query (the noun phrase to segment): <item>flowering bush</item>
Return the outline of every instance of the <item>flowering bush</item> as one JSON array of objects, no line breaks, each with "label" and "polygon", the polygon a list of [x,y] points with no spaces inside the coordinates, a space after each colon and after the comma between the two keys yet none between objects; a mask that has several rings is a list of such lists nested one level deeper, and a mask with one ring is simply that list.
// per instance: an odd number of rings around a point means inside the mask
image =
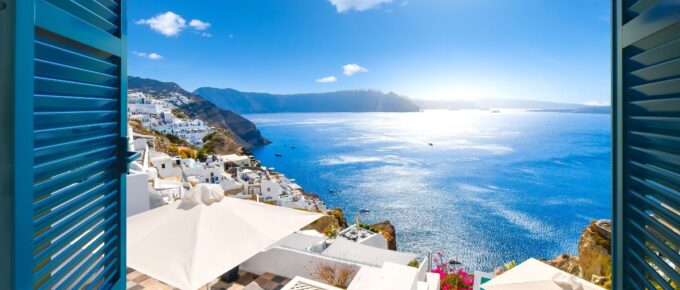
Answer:
[{"label": "flowering bush", "polygon": [[472,290],[473,285],[474,281],[474,276],[466,272],[461,268],[455,269],[453,264],[448,262],[444,261],[444,256],[440,251],[433,260],[435,264],[435,268],[432,272],[440,275],[440,290]]}]

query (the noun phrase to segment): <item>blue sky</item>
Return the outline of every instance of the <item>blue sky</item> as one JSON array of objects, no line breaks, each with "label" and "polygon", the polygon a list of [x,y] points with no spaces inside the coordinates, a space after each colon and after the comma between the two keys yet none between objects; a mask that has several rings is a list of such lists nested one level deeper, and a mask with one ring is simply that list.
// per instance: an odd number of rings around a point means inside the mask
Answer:
[{"label": "blue sky", "polygon": [[394,92],[414,98],[439,99],[470,99],[486,97],[516,98],[579,103],[607,103],[609,98],[610,41],[608,0],[391,0],[206,0],[197,1],[175,0],[128,0],[129,74],[176,82],[188,90],[206,86],[261,92],[288,93],[332,91],[346,89],[377,89]]}]

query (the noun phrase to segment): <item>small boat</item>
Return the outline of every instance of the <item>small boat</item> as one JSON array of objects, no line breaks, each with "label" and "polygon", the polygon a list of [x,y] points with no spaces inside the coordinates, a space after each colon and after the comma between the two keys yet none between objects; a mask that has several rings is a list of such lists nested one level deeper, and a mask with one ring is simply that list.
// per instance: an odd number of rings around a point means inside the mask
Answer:
[{"label": "small boat", "polygon": [[429,146],[433,146],[433,143],[428,143]]},{"label": "small boat", "polygon": [[342,191],[343,190],[335,189],[330,189],[329,192],[332,193],[341,193]]},{"label": "small boat", "polygon": [[493,110],[489,111],[492,113],[500,113],[500,110],[495,109]]},{"label": "small boat", "polygon": [[371,211],[368,209],[361,209],[360,208],[359,213],[367,213]]},{"label": "small boat", "polygon": [[280,153],[275,153],[275,156],[278,157],[284,156]]},{"label": "small boat", "polygon": [[292,144],[291,149],[295,149],[296,147],[297,146],[293,145]]}]

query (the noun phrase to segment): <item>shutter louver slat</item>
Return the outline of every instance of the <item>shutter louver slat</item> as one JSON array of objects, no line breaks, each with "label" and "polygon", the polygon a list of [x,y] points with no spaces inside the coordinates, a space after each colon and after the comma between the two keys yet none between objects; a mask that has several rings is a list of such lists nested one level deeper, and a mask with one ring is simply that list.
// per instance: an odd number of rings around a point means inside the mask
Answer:
[{"label": "shutter louver slat", "polygon": [[632,214],[639,220],[644,220],[649,227],[654,229],[657,233],[670,242],[674,245],[680,244],[680,240],[678,236],[678,233],[673,231],[666,226],[659,222],[659,220],[653,217],[649,214],[644,213],[643,211],[633,205],[629,205],[629,210],[630,208]]},{"label": "shutter louver slat", "polygon": [[[668,264],[676,265],[680,264],[680,258],[677,252],[674,251],[651,234],[634,221],[630,221],[635,231],[632,232],[637,232],[639,237],[642,237],[646,243],[641,242],[636,236],[633,240],[649,257],[665,274],[670,276],[672,280],[680,280],[680,275]],[[654,253],[644,244],[648,243],[656,248],[657,252],[663,255],[664,259],[668,259],[669,262],[662,261],[660,257],[661,256]]]},{"label": "shutter louver slat", "polygon": [[[74,270],[74,272],[69,280],[72,281],[69,283],[67,282],[63,284],[70,284],[61,286],[66,287],[69,289],[82,289],[81,286],[73,286],[75,285],[84,283],[88,276],[86,273],[93,269],[100,269],[107,262],[114,257],[111,255],[101,255],[93,254],[85,260],[81,265],[78,270]],[[110,246],[105,250],[110,251],[115,250],[115,235],[112,240],[106,242],[105,245]]]},{"label": "shutter louver slat", "polygon": [[[69,265],[64,263],[67,261],[74,261],[74,256],[88,252],[83,249],[86,244],[90,246],[95,245],[99,242],[108,237],[108,235],[100,235],[105,228],[107,232],[110,233],[116,228],[111,226],[111,224],[101,220],[96,220],[100,222],[99,226],[96,226],[87,231],[73,243],[67,245],[66,249],[59,249],[62,250],[50,258],[51,262],[34,274],[35,280],[42,280],[46,275],[54,276],[59,273],[63,273],[63,270],[73,269]],[[62,271],[57,270],[60,267]],[[56,281],[58,279],[52,279]]]},{"label": "shutter louver slat", "polygon": [[42,198],[53,193],[55,191],[81,181],[84,176],[88,176],[89,173],[103,171],[103,170],[112,169],[116,161],[115,157],[97,161],[87,165],[41,182],[34,185],[34,190],[36,198]]},{"label": "shutter louver slat", "polygon": [[642,69],[631,72],[631,74],[641,78],[646,81],[653,81],[670,77],[677,76],[680,69],[680,58],[672,60],[646,67]]},{"label": "shutter louver slat", "polygon": [[633,257],[634,261],[637,262],[635,266],[640,268],[634,268],[632,264],[628,266],[630,270],[634,271],[639,273],[638,269],[643,271],[643,275],[637,274],[643,277],[646,277],[642,279],[643,282],[649,290],[654,289],[658,289],[650,282],[650,278],[658,285],[665,290],[674,290],[658,272],[651,266],[649,262],[645,261],[640,255],[640,254],[632,249],[629,249],[628,254]]},{"label": "shutter louver slat", "polygon": [[86,272],[82,276],[78,278],[79,280],[75,282],[75,284],[68,286],[72,289],[84,289],[85,284],[90,283],[91,277],[93,277],[96,271],[100,271],[104,266],[115,261],[115,255],[107,255],[101,259]]},{"label": "shutter louver slat", "polygon": [[638,0],[627,9],[629,13],[633,16],[637,16],[638,15],[642,12],[646,10],[650,7],[654,5],[659,1],[657,0]]},{"label": "shutter louver slat", "polygon": [[[59,0],[45,0],[54,5],[75,17],[81,19],[90,24],[102,30],[110,33],[114,33],[118,31],[118,26],[112,23],[116,21],[117,15],[110,20],[106,19],[100,15],[91,11],[82,5],[71,0],[67,1]],[[80,2],[94,2],[91,0],[85,1],[77,1]],[[95,6],[93,5],[86,5],[89,6]]]}]

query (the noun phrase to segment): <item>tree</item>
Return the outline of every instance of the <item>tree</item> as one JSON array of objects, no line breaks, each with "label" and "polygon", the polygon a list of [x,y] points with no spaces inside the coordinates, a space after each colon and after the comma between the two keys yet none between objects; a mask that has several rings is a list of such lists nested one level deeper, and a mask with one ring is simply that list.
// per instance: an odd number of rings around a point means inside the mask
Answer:
[{"label": "tree", "polygon": [[199,149],[198,152],[197,157],[199,161],[203,162],[207,161],[208,156],[206,150],[204,149]]}]

